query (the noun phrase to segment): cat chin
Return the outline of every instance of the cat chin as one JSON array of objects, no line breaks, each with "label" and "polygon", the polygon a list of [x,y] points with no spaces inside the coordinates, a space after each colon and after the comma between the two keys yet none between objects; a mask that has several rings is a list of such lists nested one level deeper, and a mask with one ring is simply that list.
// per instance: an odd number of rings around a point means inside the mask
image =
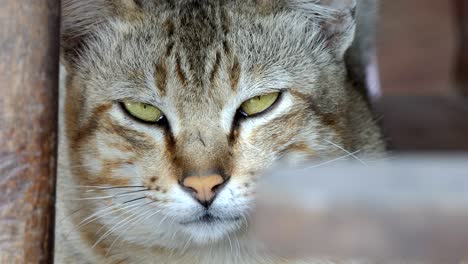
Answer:
[{"label": "cat chin", "polygon": [[181,225],[181,228],[184,234],[188,235],[190,241],[198,246],[202,246],[216,243],[222,240],[227,238],[234,232],[239,230],[241,226],[240,221],[219,221],[208,223],[201,222],[188,224],[189,225]]}]

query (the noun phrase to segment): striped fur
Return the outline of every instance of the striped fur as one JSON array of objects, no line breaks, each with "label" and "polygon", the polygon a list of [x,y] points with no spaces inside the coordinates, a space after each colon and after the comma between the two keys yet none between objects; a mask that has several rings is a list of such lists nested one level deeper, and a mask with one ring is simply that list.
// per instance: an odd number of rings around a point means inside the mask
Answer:
[{"label": "striped fur", "polygon": [[[242,1],[146,0],[63,0],[63,18],[62,59],[67,71],[63,107],[59,176],[56,263],[301,263],[268,256],[261,246],[245,235],[248,225],[244,220],[250,213],[257,180],[265,170],[281,159],[296,163],[309,160],[322,161],[345,155],[346,151],[358,152],[361,158],[377,158],[385,150],[381,137],[365,98],[351,82],[345,59],[352,43],[362,43],[355,40],[356,6],[355,1],[257,0]],[[211,206],[210,213],[227,220],[195,225],[184,224],[203,214],[203,209],[179,184],[182,178],[194,173],[215,171],[230,179]],[[130,117],[121,108],[119,102],[128,99],[158,106],[166,116],[167,123],[160,126],[141,123]],[[282,91],[281,97],[269,111],[255,118],[243,119],[236,114],[240,105],[249,98],[274,91]],[[302,263],[347,263],[316,260]]]}]

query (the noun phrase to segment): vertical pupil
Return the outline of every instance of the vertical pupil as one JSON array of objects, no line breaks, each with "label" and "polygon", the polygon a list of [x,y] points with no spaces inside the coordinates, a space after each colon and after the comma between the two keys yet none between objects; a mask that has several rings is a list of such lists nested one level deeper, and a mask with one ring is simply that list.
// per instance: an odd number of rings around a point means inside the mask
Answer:
[{"label": "vertical pupil", "polygon": [[146,109],[147,107],[147,105],[145,104],[143,104],[143,108]]}]

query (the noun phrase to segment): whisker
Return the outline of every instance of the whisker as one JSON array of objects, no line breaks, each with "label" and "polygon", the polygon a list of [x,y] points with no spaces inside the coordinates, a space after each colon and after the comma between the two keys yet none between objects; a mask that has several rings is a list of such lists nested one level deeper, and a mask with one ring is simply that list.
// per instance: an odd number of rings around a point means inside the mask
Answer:
[{"label": "whisker", "polygon": [[158,209],[160,210],[157,210],[150,215],[144,218],[143,220],[146,220],[150,218],[156,214],[164,210],[162,209]]},{"label": "whisker", "polygon": [[236,246],[237,250],[236,249],[237,253],[236,256],[242,256],[241,251],[242,248],[241,247],[238,237],[234,237],[236,242]]},{"label": "whisker", "polygon": [[[115,209],[117,207],[121,206],[121,204],[117,204],[103,209],[99,211],[94,213],[81,221],[78,225],[78,229],[79,228],[92,222],[98,219],[117,212],[140,205],[143,205],[140,203],[139,205],[138,203],[136,204],[128,205],[118,209],[116,211],[112,210]],[[106,213],[102,215],[98,215],[102,213]]]},{"label": "whisker", "polygon": [[90,189],[91,190],[86,190],[85,193],[96,192],[106,190],[122,189],[139,188],[145,188],[145,186],[131,186],[125,187],[122,186],[118,187],[106,187]]},{"label": "whisker", "polygon": [[180,252],[181,257],[188,249],[190,242],[192,242],[192,235],[190,235],[190,236],[185,243],[181,251]]},{"label": "whisker", "polygon": [[[115,231],[120,227],[127,224],[131,219],[129,221],[128,219],[133,217],[137,215],[139,213],[146,209],[148,209],[144,207],[149,204],[153,203],[156,201],[152,201],[150,202],[145,204],[140,207],[136,208],[137,210],[129,216],[120,221],[107,231],[96,241],[92,247],[93,248],[94,248],[102,241]],[[99,233],[99,232],[104,226],[96,232],[96,234]]]},{"label": "whisker", "polygon": [[[146,216],[145,217],[145,218],[140,221],[144,221],[159,213],[164,211],[164,208],[163,208],[156,210],[157,211],[151,213],[150,215]],[[157,224],[159,225],[156,225],[156,229],[157,228],[161,225],[161,221],[160,223]]]},{"label": "whisker", "polygon": [[356,154],[360,152],[360,150],[353,152],[328,161],[311,166],[307,166],[307,168],[314,168],[329,164],[334,162],[339,161]]},{"label": "whisker", "polygon": [[[100,218],[102,218],[115,212],[133,207],[138,205],[139,204],[130,205],[123,208],[121,208],[115,211],[113,211],[113,209],[121,205],[119,204],[114,204],[116,205],[109,206],[97,212],[95,212],[89,216],[78,223],[76,230],[77,229],[78,230],[84,226],[85,226],[95,221]],[[78,210],[73,213],[75,213],[78,211],[83,209],[85,207],[83,207]],[[74,230],[69,230],[71,231],[67,233],[67,237],[69,234]],[[98,215],[105,212],[110,211],[102,215]]]},{"label": "whisker", "polygon": [[233,254],[233,248],[230,236],[232,234],[228,233],[227,236],[228,241],[229,243],[230,249],[230,253]]},{"label": "whisker", "polygon": [[[143,207],[141,206],[145,206],[147,204],[141,204],[141,203],[134,206],[132,206],[129,207],[123,208],[120,210],[118,211],[124,210],[129,208],[131,208],[132,209],[130,209],[126,212],[128,213],[136,211],[139,212],[137,211]],[[99,234],[101,230],[102,230],[107,226],[105,225],[101,226],[95,233],[95,235]],[[134,209],[130,207],[135,207]],[[139,206],[137,207],[136,207],[135,206]]]},{"label": "whisker", "polygon": [[58,224],[64,223],[62,222],[64,221],[71,217],[83,209],[85,208],[83,207],[80,208],[73,211],[69,214],[65,216],[56,222],[58,222]]},{"label": "whisker", "polygon": [[126,195],[140,192],[145,191],[151,190],[149,188],[145,188],[145,189],[133,191],[130,191],[118,194],[113,197],[117,197],[124,196]]},{"label": "whisker", "polygon": [[247,225],[248,223],[248,221],[246,215],[242,214],[241,213],[242,222],[245,222],[243,223]]},{"label": "whisker", "polygon": [[[85,167],[87,167],[95,165],[95,163],[84,163],[77,165],[68,165],[62,162],[58,165],[65,166],[70,169],[77,169]],[[100,165],[106,166],[104,165],[110,165],[114,163],[108,161],[106,162],[102,162],[101,160]],[[124,164],[124,162],[121,163]]]},{"label": "whisker", "polygon": [[166,215],[159,221],[158,226],[159,226],[167,219],[168,215]]},{"label": "whisker", "polygon": [[[116,237],[108,248],[106,254],[106,256],[108,256],[116,242],[121,238],[123,234],[129,230],[130,228],[134,227],[137,222],[138,224],[138,221],[136,221],[128,225],[124,228],[120,234]],[[147,211],[142,213],[137,216],[136,217],[137,220],[143,216],[149,214],[149,212]],[[129,222],[131,222],[130,220]]]},{"label": "whisker", "polygon": [[136,201],[141,200],[146,198],[148,197],[144,196],[139,198],[138,198],[123,202],[122,204],[130,203]]},{"label": "whisker", "polygon": [[338,148],[348,154],[355,159],[361,163],[365,166],[367,166],[367,163],[366,163],[361,159],[349,151],[342,147],[337,144],[334,143],[328,140],[324,139],[322,139],[326,142]]},{"label": "whisker", "polygon": [[61,184],[61,186],[69,187],[72,188],[83,189],[87,188],[90,189],[103,190],[114,189],[133,188],[143,188],[146,186],[140,185],[136,185],[112,186],[108,185],[102,186],[82,185],[71,185]]},{"label": "whisker", "polygon": [[153,214],[161,211],[162,209],[159,210],[156,210],[156,212],[152,212],[150,211],[144,212],[136,217],[135,222],[132,223],[127,226],[117,237],[111,244],[107,250],[106,256],[107,255],[108,255],[116,242],[121,238],[123,234],[140,222],[146,220],[149,214],[149,216],[155,215]]},{"label": "whisker", "polygon": [[104,196],[94,197],[75,198],[69,200],[75,201],[90,200],[101,200],[108,199],[125,196],[133,194],[140,192],[151,190],[148,188],[146,188],[141,190],[131,191],[125,192],[113,195]]}]

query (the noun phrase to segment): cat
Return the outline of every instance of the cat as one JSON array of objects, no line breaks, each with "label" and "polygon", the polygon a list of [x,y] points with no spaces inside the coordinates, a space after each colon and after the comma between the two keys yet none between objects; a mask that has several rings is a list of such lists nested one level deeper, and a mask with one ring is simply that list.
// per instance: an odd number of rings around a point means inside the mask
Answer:
[{"label": "cat", "polygon": [[[370,107],[365,90],[364,70],[370,56],[364,54],[371,45],[367,32],[373,27],[361,19],[371,19],[376,1],[318,0],[199,0],[62,0],[62,64],[67,72],[63,92],[60,138],[55,262],[63,263],[301,263],[272,256],[258,243],[247,236],[248,216],[252,208],[256,182],[264,171],[280,160],[296,163],[331,159],[347,155],[347,151],[366,158],[379,157],[385,150],[385,144]],[[327,260],[312,260],[304,263],[349,263]]]}]

